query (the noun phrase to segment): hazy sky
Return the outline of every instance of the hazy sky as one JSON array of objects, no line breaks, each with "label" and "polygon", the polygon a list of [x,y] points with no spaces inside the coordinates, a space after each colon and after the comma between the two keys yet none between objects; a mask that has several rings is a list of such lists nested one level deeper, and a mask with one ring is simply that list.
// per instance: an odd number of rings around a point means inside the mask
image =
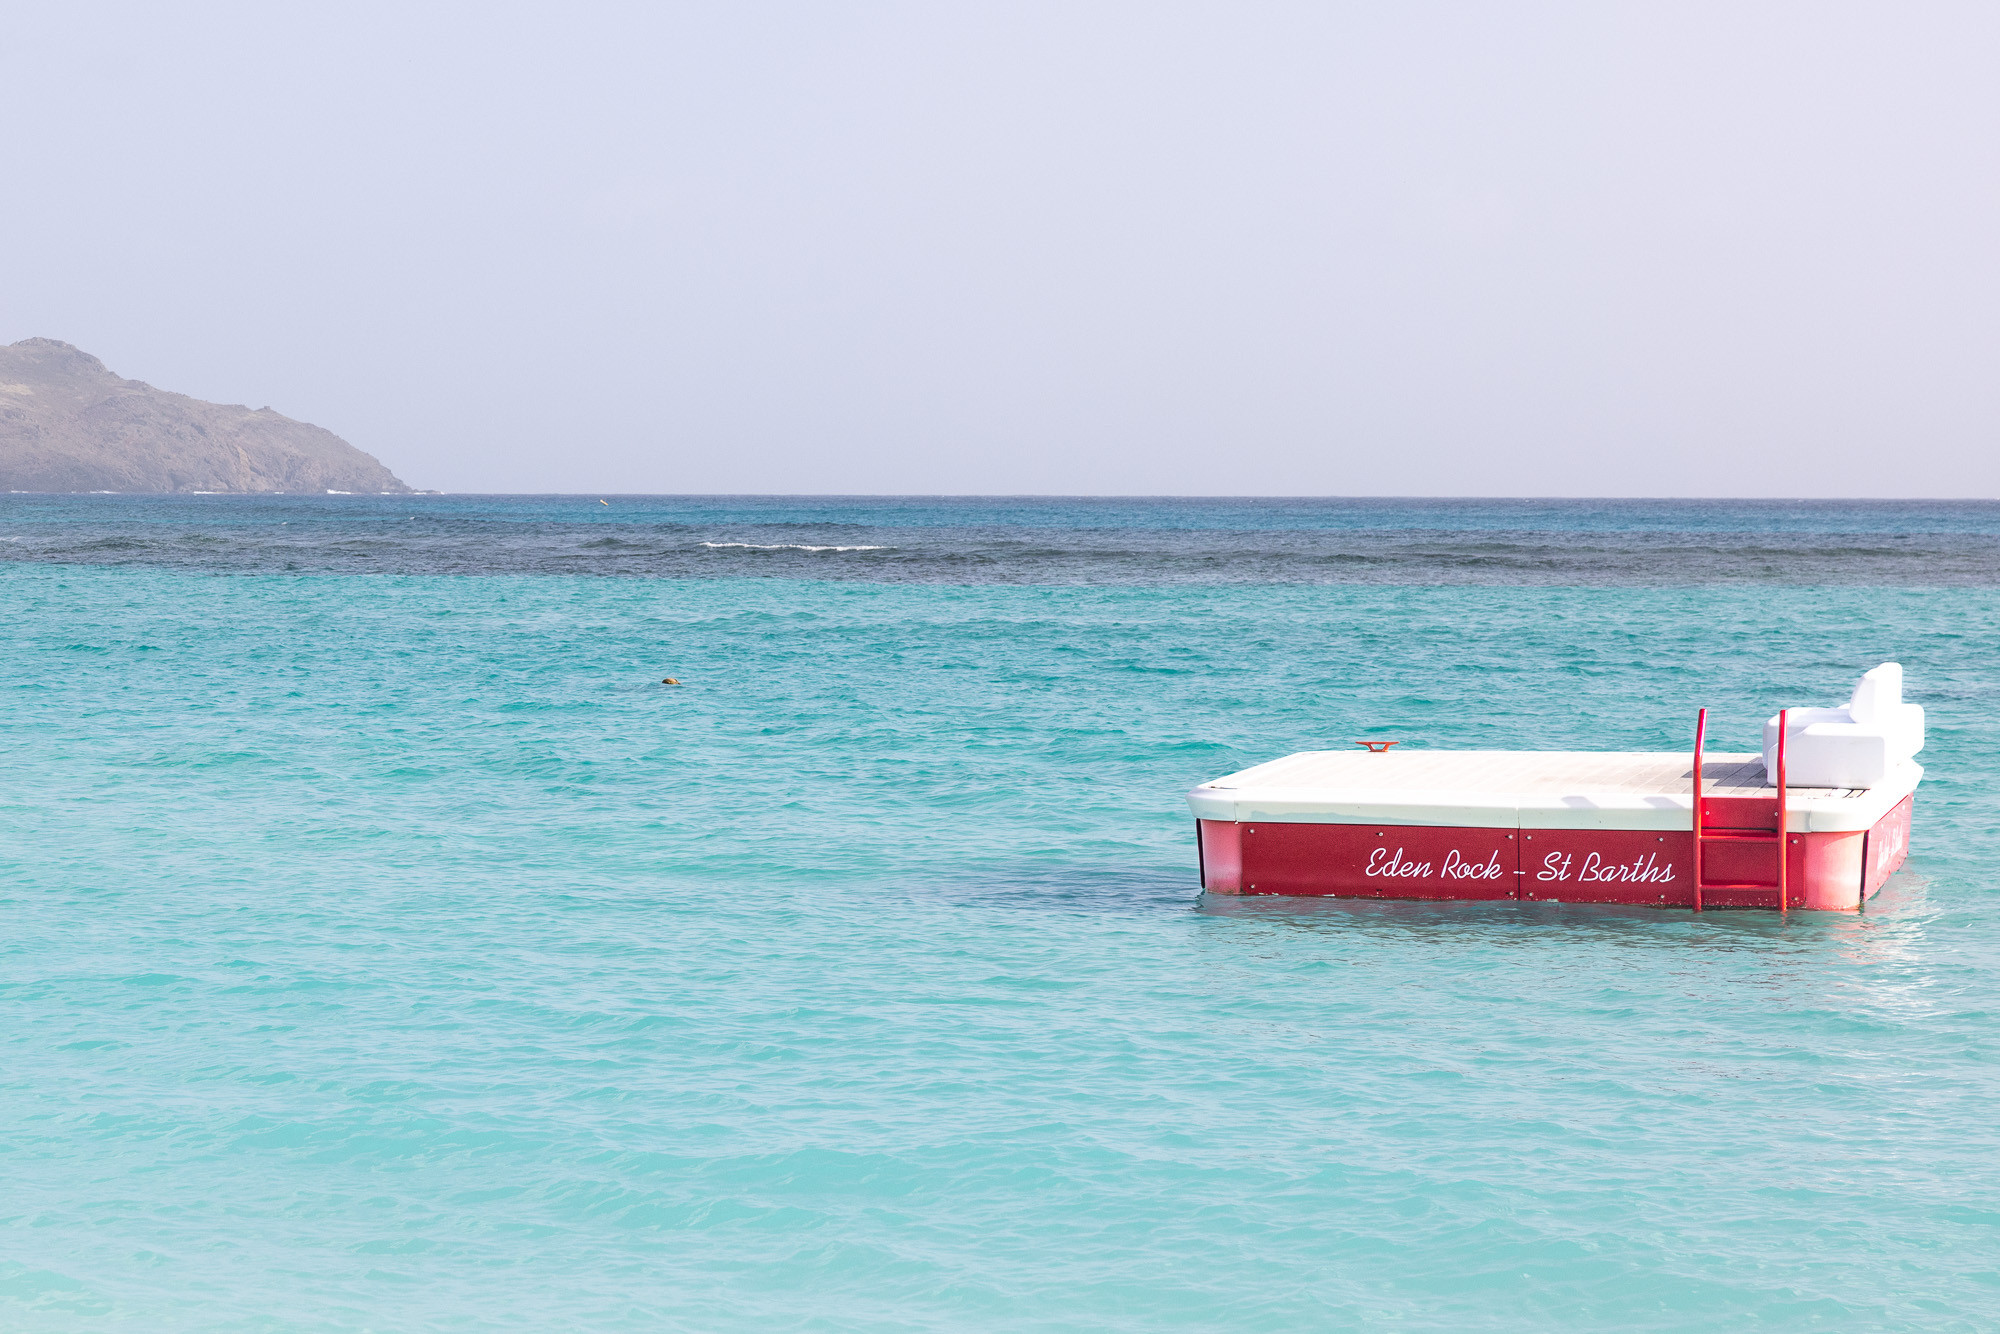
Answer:
[{"label": "hazy sky", "polygon": [[267,405],[335,430],[416,485],[455,490],[653,491],[1995,496],[2000,484],[2000,6],[1981,4],[762,4],[698,5],[8,5],[0,48],[1,342],[39,334],[78,343],[122,374],[218,401]]}]

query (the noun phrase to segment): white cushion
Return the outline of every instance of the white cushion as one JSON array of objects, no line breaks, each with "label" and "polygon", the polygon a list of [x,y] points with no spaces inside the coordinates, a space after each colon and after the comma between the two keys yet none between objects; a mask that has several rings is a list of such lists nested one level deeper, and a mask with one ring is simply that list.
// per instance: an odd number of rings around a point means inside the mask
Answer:
[{"label": "white cushion", "polygon": [[1903,673],[1899,663],[1884,663],[1864,674],[1854,691],[1848,707],[1855,721],[1862,723],[1875,723],[1889,711],[1902,707]]},{"label": "white cushion", "polygon": [[[1902,702],[1902,670],[1898,664],[1885,663],[1864,675],[1848,707],[1839,709],[1810,708],[1787,711],[1786,774],[1788,785],[1802,787],[1867,788],[1879,784],[1898,763],[1912,758],[1925,744],[1922,707]],[[1776,783],[1778,718],[1774,715],[1764,726],[1764,760],[1768,781]]]}]

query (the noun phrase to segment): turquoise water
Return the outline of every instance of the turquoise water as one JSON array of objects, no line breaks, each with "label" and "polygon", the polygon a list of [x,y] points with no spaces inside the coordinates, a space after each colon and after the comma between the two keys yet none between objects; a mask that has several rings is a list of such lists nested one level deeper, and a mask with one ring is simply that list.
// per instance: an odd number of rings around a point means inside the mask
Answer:
[{"label": "turquoise water", "polygon": [[[0,564],[0,923],[0,1329],[169,1330],[1992,1328],[2000,1324],[2000,1064],[1996,1064],[2000,593],[1961,549],[1954,587],[1817,587],[1807,567],[1749,580],[1518,586],[1452,574],[1390,582],[921,579],[205,572],[149,557],[55,553]],[[1290,750],[1375,734],[1438,746],[1680,747],[1701,704],[1739,747],[1777,704],[1834,702],[1864,666],[1895,656],[1932,720],[1911,861],[1864,914],[1705,914],[1579,907],[1203,899],[1182,794],[1193,783]],[[50,541],[42,510],[0,530]]]}]

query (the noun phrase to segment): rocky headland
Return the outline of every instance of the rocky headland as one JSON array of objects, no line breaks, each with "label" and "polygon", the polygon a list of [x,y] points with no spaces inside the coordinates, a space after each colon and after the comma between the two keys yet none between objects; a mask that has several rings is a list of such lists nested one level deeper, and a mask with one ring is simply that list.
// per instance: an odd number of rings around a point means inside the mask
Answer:
[{"label": "rocky headland", "polygon": [[0,491],[71,492],[407,493],[411,490],[376,459],[323,428],[288,418],[270,409],[210,403],[119,377],[93,356],[57,339],[32,338],[0,347]]}]

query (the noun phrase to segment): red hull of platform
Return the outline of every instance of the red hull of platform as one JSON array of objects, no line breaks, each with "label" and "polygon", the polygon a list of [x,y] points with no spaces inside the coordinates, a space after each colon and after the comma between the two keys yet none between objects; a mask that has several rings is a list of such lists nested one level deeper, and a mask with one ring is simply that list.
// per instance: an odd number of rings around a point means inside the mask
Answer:
[{"label": "red hull of platform", "polygon": [[[1407,825],[1221,821],[1198,820],[1203,887],[1213,893],[1449,900],[1524,900],[1694,907],[1693,831],[1451,828]],[[1807,909],[1854,910],[1902,864],[1909,846],[1913,798],[1906,797],[1866,831],[1792,833],[1786,838],[1788,905]],[[1705,842],[1703,907],[1779,907],[1771,842]],[[1711,829],[1772,830],[1776,804],[1706,799],[1703,822]],[[1715,882],[1757,882],[1757,887],[1721,889]]]}]

